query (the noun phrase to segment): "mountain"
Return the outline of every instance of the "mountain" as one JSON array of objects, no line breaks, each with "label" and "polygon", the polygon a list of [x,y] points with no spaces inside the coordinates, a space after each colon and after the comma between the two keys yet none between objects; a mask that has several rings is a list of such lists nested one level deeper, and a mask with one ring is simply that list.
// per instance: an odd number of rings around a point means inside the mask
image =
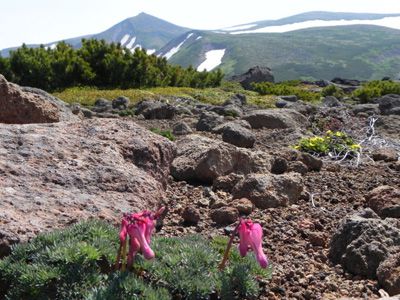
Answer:
[{"label": "mountain", "polygon": [[[333,12],[309,12],[277,20],[264,20],[217,30],[196,30],[180,27],[144,13],[123,21],[103,32],[85,36],[85,38],[104,39],[109,42],[119,42],[131,50],[140,47],[146,48],[149,52],[167,58],[171,63],[187,66],[191,65],[200,70],[207,69],[221,68],[227,76],[241,73],[256,65],[271,66],[277,80],[285,80],[302,78],[317,79],[331,79],[336,76],[367,80],[379,79],[385,76],[400,78],[400,14],[341,13]],[[81,37],[65,40],[76,47],[80,46]],[[46,44],[47,47],[55,47],[56,42]],[[10,48],[1,52],[3,56],[7,55]]]},{"label": "mountain", "polygon": [[[81,44],[81,39],[84,38],[104,39],[108,42],[119,42],[132,50],[137,47],[141,47],[147,49],[151,54],[158,50],[173,39],[190,30],[190,29],[178,26],[155,17],[145,13],[141,13],[136,16],[127,19],[98,34],[92,34],[84,36],[67,39],[64,41],[78,48]],[[14,49],[17,47],[1,50],[1,56],[8,56],[10,50]],[[55,47],[58,41],[45,44],[46,47]],[[28,45],[31,47],[38,47],[39,44],[35,45]]]},{"label": "mountain", "polygon": [[[157,52],[158,55],[166,56],[170,62],[184,66],[192,65],[201,70],[204,66],[219,67],[229,76],[244,72],[252,66],[259,65],[271,67],[277,80],[286,80],[302,78],[317,79],[331,79],[337,76],[361,79],[379,79],[385,76],[400,77],[400,14],[362,14],[318,12],[312,12],[274,21],[261,21],[213,31],[190,31],[173,40]],[[309,26],[304,29],[281,32],[277,31],[277,26],[296,26],[305,23]],[[352,22],[348,25],[319,26],[320,22]],[[387,23],[387,27],[374,25],[381,23]],[[273,28],[273,32],[267,32],[268,27]],[[256,32],[262,28],[265,32]],[[359,23],[365,25],[353,25]]]}]

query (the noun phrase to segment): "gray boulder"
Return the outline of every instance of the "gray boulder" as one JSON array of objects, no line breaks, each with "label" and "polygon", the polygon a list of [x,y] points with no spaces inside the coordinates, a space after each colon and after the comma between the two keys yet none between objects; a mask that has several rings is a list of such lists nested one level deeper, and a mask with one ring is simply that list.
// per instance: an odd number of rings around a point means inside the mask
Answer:
[{"label": "gray boulder", "polygon": [[213,128],[212,132],[214,133],[221,134],[223,131],[225,127],[233,125],[235,126],[237,125],[244,128],[249,129],[251,129],[251,126],[247,121],[243,120],[236,120],[228,122],[219,125]]},{"label": "gray boulder", "polygon": [[92,109],[93,112],[99,113],[103,113],[112,111],[112,102],[109,100],[102,98],[97,98]]},{"label": "gray boulder", "polygon": [[400,295],[400,253],[392,255],[386,259],[383,263],[381,263],[377,271],[378,282],[390,296]]},{"label": "gray boulder", "polygon": [[296,102],[298,101],[298,97],[295,95],[283,95],[285,96],[280,96],[279,98],[285,101],[292,102]]},{"label": "gray boulder", "polygon": [[157,101],[151,101],[146,100],[139,102],[136,106],[135,114],[138,115],[142,114],[143,115],[145,119],[173,119],[177,112],[174,106],[170,105],[171,104],[164,103]]},{"label": "gray boulder", "polygon": [[252,83],[267,82],[274,82],[274,77],[270,68],[266,67],[265,67],[255,66],[257,67],[250,68],[246,73],[232,77],[232,80],[238,82],[242,85],[243,88],[247,89],[251,89],[252,87]]},{"label": "gray boulder", "polygon": [[191,128],[187,123],[183,122],[178,122],[173,125],[173,134],[176,135],[184,135],[192,133],[192,129]]},{"label": "gray boulder", "polygon": [[128,109],[129,104],[130,102],[129,98],[128,98],[124,96],[120,96],[113,100],[112,101],[112,108],[115,109],[120,110],[124,110]]},{"label": "gray boulder", "polygon": [[210,132],[214,129],[213,128],[224,123],[224,118],[216,113],[212,112],[203,112],[200,116],[199,120],[196,126],[196,130],[201,131],[206,131]]},{"label": "gray boulder", "polygon": [[352,112],[356,115],[362,113],[364,113],[368,115],[374,115],[379,114],[379,105],[377,104],[369,103],[367,104],[358,104],[353,106],[352,108]]},{"label": "gray boulder", "polygon": [[376,272],[380,264],[392,254],[398,253],[400,249],[400,220],[388,218],[382,221],[377,214],[369,208],[356,214],[347,216],[341,223],[331,239],[329,257],[333,263],[342,265],[344,269],[351,273],[375,279],[377,276]]},{"label": "gray boulder", "polygon": [[276,110],[270,109],[268,110],[256,110],[244,116],[243,119],[249,122],[252,128],[256,129],[260,128],[277,129],[293,128],[300,127],[304,127],[308,122],[306,118],[300,113],[294,110],[288,109],[284,109]]},{"label": "gray boulder", "polygon": [[344,105],[335,97],[333,96],[327,96],[323,99],[322,104],[322,106],[327,107],[339,107]]},{"label": "gray boulder", "polygon": [[229,125],[224,127],[222,134],[222,137],[223,141],[234,145],[240,147],[248,148],[252,148],[254,144],[256,139],[254,134],[249,130],[237,124],[231,124]]},{"label": "gray boulder", "polygon": [[264,209],[273,207],[286,206],[290,203],[296,203],[300,196],[303,189],[302,177],[297,174],[291,173],[289,174],[278,175],[268,174],[251,174],[247,176],[242,180],[237,183],[232,192],[232,194],[234,199],[246,198],[252,201],[255,206],[259,208]]},{"label": "gray boulder", "polygon": [[229,105],[233,105],[241,107],[242,106],[247,104],[247,99],[245,95],[241,94],[235,94],[229,99],[225,101],[223,105],[225,106]]},{"label": "gray boulder", "polygon": [[391,114],[395,115],[399,115],[400,113],[400,109],[399,111],[400,105],[400,95],[394,94],[388,94],[378,99],[377,101],[379,105],[379,108],[382,114],[387,115],[391,115]]}]

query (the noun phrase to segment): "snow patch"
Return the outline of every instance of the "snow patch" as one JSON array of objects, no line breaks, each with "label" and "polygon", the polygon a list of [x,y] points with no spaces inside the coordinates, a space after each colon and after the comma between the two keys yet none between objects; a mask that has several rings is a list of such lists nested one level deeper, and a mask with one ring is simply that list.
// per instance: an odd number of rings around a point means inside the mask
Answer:
[{"label": "snow patch", "polygon": [[168,60],[179,51],[182,46],[193,34],[194,33],[189,33],[185,39],[179,44],[175,47],[172,48],[165,54],[162,56],[164,57]]},{"label": "snow patch", "polygon": [[219,65],[221,64],[223,56],[224,56],[225,52],[226,49],[220,49],[218,50],[213,50],[209,51],[205,54],[206,58],[206,60],[201,63],[196,70],[201,71],[205,70],[209,71],[215,68]]},{"label": "snow patch", "polygon": [[130,36],[129,34],[125,34],[121,40],[120,42],[122,47],[123,45],[124,47],[124,45],[128,40]]},{"label": "snow patch", "polygon": [[130,49],[131,48],[132,48],[136,40],[136,37],[135,36],[133,37],[132,38],[126,46],[126,47]]},{"label": "snow patch", "polygon": [[400,29],[400,17],[385,17],[385,18],[374,20],[335,20],[331,21],[319,20],[314,20],[277,26],[269,26],[253,30],[242,31],[230,32],[230,34],[235,34],[258,33],[280,33],[303,29],[318,27],[324,27],[356,25],[371,25],[382,26],[391,28],[396,29]]},{"label": "snow patch", "polygon": [[55,43],[51,44],[51,45],[46,48],[48,49],[52,49],[52,50],[56,49],[57,45],[57,43]]},{"label": "snow patch", "polygon": [[202,36],[198,36],[196,39],[196,41],[202,38]]},{"label": "snow patch", "polygon": [[147,49],[147,54],[150,55],[154,54],[156,51],[156,49]]},{"label": "snow patch", "polygon": [[257,26],[257,24],[245,24],[247,25],[242,25],[231,27],[226,28],[222,28],[221,30],[226,31],[236,31],[240,30],[249,29],[253,27]]}]

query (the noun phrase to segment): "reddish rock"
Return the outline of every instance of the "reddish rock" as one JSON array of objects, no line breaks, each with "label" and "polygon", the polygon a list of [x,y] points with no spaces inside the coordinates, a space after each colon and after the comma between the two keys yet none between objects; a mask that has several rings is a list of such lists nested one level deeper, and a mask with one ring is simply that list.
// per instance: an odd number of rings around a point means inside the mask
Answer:
[{"label": "reddish rock", "polygon": [[253,204],[249,199],[245,198],[240,198],[242,199],[237,199],[233,200],[232,204],[239,212],[241,214],[250,215],[253,210]]},{"label": "reddish rock", "polygon": [[395,254],[389,257],[382,263],[380,265],[377,270],[377,274],[378,280],[381,285],[388,294],[392,296],[400,294],[400,253]]},{"label": "reddish rock", "polygon": [[374,160],[375,161],[381,161],[390,162],[397,161],[399,157],[399,155],[397,151],[395,149],[391,148],[382,148],[377,150],[372,153],[372,157]]},{"label": "reddish rock", "polygon": [[200,213],[198,209],[192,206],[187,206],[184,210],[182,214],[182,217],[186,223],[193,224],[197,224],[200,220]]},{"label": "reddish rock", "polygon": [[232,207],[223,207],[216,209],[212,210],[210,216],[212,220],[216,223],[220,225],[224,225],[231,224],[237,221],[239,216],[238,210],[236,208]]},{"label": "reddish rock", "polygon": [[78,117],[74,115],[70,109],[60,100],[38,89],[28,88],[22,88],[15,84],[9,82],[0,74],[0,123],[17,124],[40,123],[52,123],[56,122],[78,120]]},{"label": "reddish rock", "polygon": [[131,122],[100,119],[95,119],[74,123],[35,124],[23,125],[12,125],[0,124],[0,152],[2,158],[0,162],[0,224],[2,232],[0,239],[0,245],[7,245],[5,241],[17,234],[18,238],[23,241],[41,231],[53,229],[74,222],[91,217],[99,217],[110,220],[118,220],[122,212],[156,208],[164,197],[164,190],[174,152],[173,143]]},{"label": "reddish rock", "polygon": [[327,243],[327,236],[320,232],[309,232],[308,234],[308,238],[310,242],[313,246],[316,246],[325,247]]},{"label": "reddish rock", "polygon": [[384,218],[389,217],[396,218],[400,218],[400,189],[394,187],[388,186],[381,186],[372,190],[366,197],[367,201],[367,205],[371,208],[380,216]]}]

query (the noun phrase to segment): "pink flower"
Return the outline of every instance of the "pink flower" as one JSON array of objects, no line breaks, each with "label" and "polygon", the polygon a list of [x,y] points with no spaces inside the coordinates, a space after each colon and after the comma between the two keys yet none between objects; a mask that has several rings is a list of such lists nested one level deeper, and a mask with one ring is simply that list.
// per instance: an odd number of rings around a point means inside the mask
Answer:
[{"label": "pink flower", "polygon": [[247,253],[250,248],[254,251],[256,258],[258,262],[262,268],[267,268],[268,264],[268,258],[264,253],[262,247],[262,240],[263,234],[262,229],[260,224],[254,223],[250,220],[241,220],[238,230],[240,239],[239,250],[241,256],[244,257]]}]

